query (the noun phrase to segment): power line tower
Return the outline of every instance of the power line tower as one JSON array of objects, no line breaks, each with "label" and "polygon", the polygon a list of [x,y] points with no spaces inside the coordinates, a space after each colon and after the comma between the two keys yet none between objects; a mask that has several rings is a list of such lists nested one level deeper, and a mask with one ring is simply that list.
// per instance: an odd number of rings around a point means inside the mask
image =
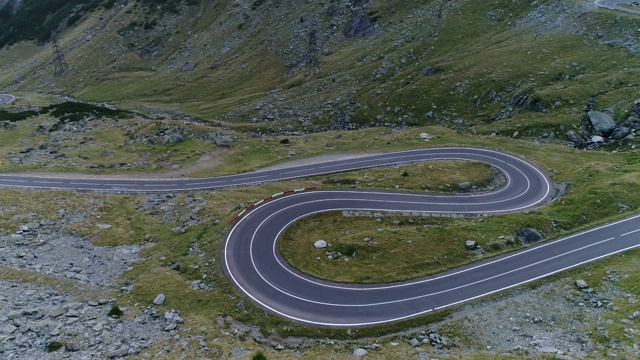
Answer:
[{"label": "power line tower", "polygon": [[58,40],[57,33],[52,33],[52,42],[54,57],[53,61],[54,67],[54,76],[59,76],[63,75],[68,68],[68,64],[66,63],[65,56],[59,45]]},{"label": "power line tower", "polygon": [[317,75],[320,69],[318,58],[317,39],[317,30],[311,29],[308,34],[308,47],[306,63],[306,67],[305,76],[309,75],[312,69],[314,69],[314,75]]}]

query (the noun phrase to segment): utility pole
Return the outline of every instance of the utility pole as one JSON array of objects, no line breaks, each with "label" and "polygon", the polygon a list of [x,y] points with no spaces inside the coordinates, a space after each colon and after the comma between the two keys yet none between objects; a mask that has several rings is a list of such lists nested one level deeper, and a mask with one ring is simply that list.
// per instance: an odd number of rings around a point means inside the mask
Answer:
[{"label": "utility pole", "polygon": [[57,35],[58,35],[55,31],[52,35],[52,42],[54,57],[53,61],[54,67],[54,76],[59,76],[63,75],[68,68],[68,64],[66,63],[65,56],[59,45]]},{"label": "utility pole", "polygon": [[313,67],[315,76],[320,71],[320,67],[318,59],[317,38],[317,30],[311,29],[308,34],[308,49],[306,63],[306,67],[305,76],[308,76],[310,73]]}]

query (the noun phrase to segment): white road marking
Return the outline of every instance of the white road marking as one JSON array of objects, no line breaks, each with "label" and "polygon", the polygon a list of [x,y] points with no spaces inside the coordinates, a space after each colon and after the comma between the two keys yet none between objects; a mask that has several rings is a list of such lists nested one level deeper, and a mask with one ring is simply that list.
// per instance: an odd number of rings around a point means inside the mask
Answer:
[{"label": "white road marking", "polygon": [[637,232],[640,232],[640,229],[636,229],[638,230],[635,230],[625,233],[619,236],[623,237]]}]

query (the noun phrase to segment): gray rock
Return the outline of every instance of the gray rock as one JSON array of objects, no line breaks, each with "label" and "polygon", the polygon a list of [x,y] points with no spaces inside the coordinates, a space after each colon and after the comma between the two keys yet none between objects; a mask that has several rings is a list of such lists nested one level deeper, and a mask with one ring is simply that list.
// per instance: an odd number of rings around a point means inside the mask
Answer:
[{"label": "gray rock", "polygon": [[108,357],[111,359],[117,358],[121,358],[127,356],[129,353],[129,349],[127,346],[123,346],[110,351]]},{"label": "gray rock", "polygon": [[173,323],[183,323],[183,320],[179,312],[176,310],[171,309],[166,312],[165,313],[164,318],[166,322]]},{"label": "gray rock", "polygon": [[580,279],[576,281],[576,286],[580,289],[585,289],[589,287],[585,280]]},{"label": "gray rock", "polygon": [[187,62],[182,68],[183,73],[184,72],[191,71],[196,68],[196,64],[191,62]]},{"label": "gray rock", "polygon": [[611,136],[612,139],[618,140],[623,139],[631,134],[631,132],[630,128],[626,127],[619,127],[614,130]]},{"label": "gray rock", "polygon": [[174,133],[163,136],[163,140],[162,143],[163,145],[170,144],[174,144],[182,142],[185,140],[184,136],[180,134]]},{"label": "gray rock", "polygon": [[0,124],[0,128],[3,128],[7,130],[15,130],[17,126],[16,126],[15,122],[7,121],[1,121]]},{"label": "gray rock", "polygon": [[233,347],[230,351],[230,357],[233,358],[240,357],[245,355],[249,353],[249,351],[248,350],[241,347]]},{"label": "gray rock", "polygon": [[235,140],[235,138],[233,137],[218,133],[209,133],[207,136],[209,140],[213,141],[216,145],[220,146],[225,145]]},{"label": "gray rock", "polygon": [[67,341],[64,346],[66,351],[72,352],[76,352],[81,350],[81,348],[79,344],[77,342],[73,341]]},{"label": "gray rock", "polygon": [[615,123],[611,117],[607,114],[603,112],[593,111],[589,111],[587,115],[590,122],[595,131],[597,131],[605,135],[609,134],[613,131],[615,127]]},{"label": "gray rock", "polygon": [[632,210],[631,209],[631,207],[623,203],[618,203],[618,208],[620,212],[624,212]]},{"label": "gray rock", "polygon": [[475,249],[476,245],[476,242],[472,240],[467,240],[465,243],[465,247],[470,250]]},{"label": "gray rock", "polygon": [[579,143],[581,142],[581,138],[573,131],[568,131],[566,135],[569,140],[575,143]]},{"label": "gray rock", "polygon": [[420,342],[415,338],[414,338],[410,340],[409,339],[409,344],[413,347],[418,347],[420,346]]},{"label": "gray rock", "polygon": [[31,222],[24,225],[30,230],[35,230],[39,228],[40,228],[41,224],[38,222]]},{"label": "gray rock", "polygon": [[17,329],[18,328],[10,324],[6,324],[1,328],[0,329],[0,334],[5,335],[9,335],[16,331]]},{"label": "gray rock", "polygon": [[604,142],[604,138],[601,136],[592,136],[590,139],[591,142],[594,143],[602,143]]},{"label": "gray rock", "polygon": [[153,304],[156,305],[162,305],[164,303],[165,299],[165,295],[161,294],[158,294],[153,301]]},{"label": "gray rock", "polygon": [[534,243],[539,241],[545,238],[545,236],[540,232],[534,229],[530,228],[523,228],[518,230],[515,234],[520,240],[523,245]]},{"label": "gray rock", "polygon": [[19,318],[22,314],[20,311],[12,310],[6,315],[8,319],[13,320]]},{"label": "gray rock", "polygon": [[542,347],[538,348],[538,351],[542,353],[550,353],[554,354],[559,352],[559,350],[555,348],[546,346],[547,347]]},{"label": "gray rock", "polygon": [[323,249],[327,247],[328,245],[326,241],[324,240],[319,240],[314,243],[314,247],[318,249]]},{"label": "gray rock", "polygon": [[20,153],[24,154],[29,153],[33,150],[35,149],[32,147],[25,147],[20,150]]},{"label": "gray rock", "polygon": [[419,135],[420,139],[427,140],[431,139],[431,136],[427,133],[422,133]]},{"label": "gray rock", "polygon": [[292,157],[297,155],[297,152],[294,150],[292,150],[288,152],[287,156]]},{"label": "gray rock", "polygon": [[348,26],[345,30],[344,35],[347,38],[359,38],[373,35],[375,31],[372,23],[368,16],[354,11],[350,20]]},{"label": "gray rock", "polygon": [[366,350],[362,348],[357,348],[353,351],[352,355],[353,357],[358,358],[365,356],[368,354],[367,350]]},{"label": "gray rock", "polygon": [[464,182],[457,185],[460,190],[466,190],[472,187],[470,182]]}]

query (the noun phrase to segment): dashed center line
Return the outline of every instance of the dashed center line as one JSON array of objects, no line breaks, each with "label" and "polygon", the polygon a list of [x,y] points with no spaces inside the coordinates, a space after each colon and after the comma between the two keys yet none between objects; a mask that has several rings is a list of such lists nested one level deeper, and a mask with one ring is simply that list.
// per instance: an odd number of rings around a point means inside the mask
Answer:
[{"label": "dashed center line", "polygon": [[625,236],[638,232],[640,232],[640,229],[636,229],[638,230],[635,230],[625,233],[619,236],[621,236],[621,237]]}]

